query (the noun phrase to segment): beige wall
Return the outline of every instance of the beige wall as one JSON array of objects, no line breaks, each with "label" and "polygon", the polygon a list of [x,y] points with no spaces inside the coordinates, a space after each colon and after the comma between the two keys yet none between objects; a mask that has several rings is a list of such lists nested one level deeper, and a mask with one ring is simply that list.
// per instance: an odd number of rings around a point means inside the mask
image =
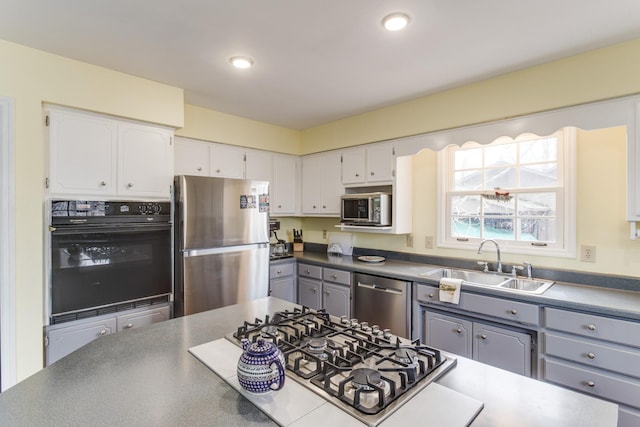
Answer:
[{"label": "beige wall", "polygon": [[445,91],[439,93],[302,131],[303,154],[327,150],[480,123],[598,100],[639,93],[640,87],[640,38],[633,41],[579,55]]},{"label": "beige wall", "polygon": [[301,154],[301,133],[297,131],[214,111],[186,104],[184,109],[185,113],[185,123],[184,128],[178,130],[175,135],[208,141],[224,143],[265,150],[297,155]]}]

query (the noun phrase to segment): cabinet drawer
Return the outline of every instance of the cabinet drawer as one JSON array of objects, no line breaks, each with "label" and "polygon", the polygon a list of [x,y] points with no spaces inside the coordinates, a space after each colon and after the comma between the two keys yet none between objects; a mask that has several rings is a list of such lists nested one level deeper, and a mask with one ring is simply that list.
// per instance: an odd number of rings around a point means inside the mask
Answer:
[{"label": "cabinet drawer", "polygon": [[270,278],[276,278],[281,277],[292,276],[294,272],[294,263],[287,263],[285,264],[281,264],[270,266]]},{"label": "cabinet drawer", "polygon": [[323,273],[323,280],[327,281],[347,285],[351,285],[351,273],[347,271],[328,268],[324,268]]},{"label": "cabinet drawer", "polygon": [[170,309],[168,305],[166,306],[148,310],[117,316],[117,331],[119,332],[125,330],[141,327],[167,320],[170,318]]},{"label": "cabinet drawer", "polygon": [[545,326],[550,329],[554,329],[588,337],[612,341],[617,343],[640,347],[640,323],[603,317],[589,314],[550,308],[545,308]]},{"label": "cabinet drawer", "polygon": [[616,372],[640,378],[640,351],[609,346],[587,340],[571,338],[547,333],[545,336],[545,354],[550,355],[588,365],[592,367],[605,369]]},{"label": "cabinet drawer", "polygon": [[539,307],[536,305],[514,301],[474,294],[464,294],[463,308],[474,312],[521,323],[535,325],[539,324]]},{"label": "cabinet drawer", "polygon": [[545,360],[544,380],[558,384],[595,396],[636,407],[640,407],[640,381],[619,377],[614,374],[608,375],[604,372],[586,368],[580,368],[552,360]]},{"label": "cabinet drawer", "polygon": [[322,267],[305,264],[298,264],[298,275],[300,276],[312,278],[317,279],[322,279]]}]

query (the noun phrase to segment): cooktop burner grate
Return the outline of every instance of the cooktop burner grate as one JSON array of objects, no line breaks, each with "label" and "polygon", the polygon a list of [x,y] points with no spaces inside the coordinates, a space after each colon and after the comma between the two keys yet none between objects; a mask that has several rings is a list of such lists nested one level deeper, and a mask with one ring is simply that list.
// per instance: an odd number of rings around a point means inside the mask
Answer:
[{"label": "cooktop burner grate", "polygon": [[261,319],[246,322],[227,338],[238,345],[243,338],[253,342],[259,339],[268,340],[276,344],[284,355],[288,377],[310,389],[365,423],[372,426],[377,425],[410,398],[454,366],[456,361],[453,357],[438,350],[421,344],[419,340],[413,341],[399,337],[395,337],[376,326],[370,326],[353,319],[337,318],[322,310],[314,310],[304,307],[279,312]]}]

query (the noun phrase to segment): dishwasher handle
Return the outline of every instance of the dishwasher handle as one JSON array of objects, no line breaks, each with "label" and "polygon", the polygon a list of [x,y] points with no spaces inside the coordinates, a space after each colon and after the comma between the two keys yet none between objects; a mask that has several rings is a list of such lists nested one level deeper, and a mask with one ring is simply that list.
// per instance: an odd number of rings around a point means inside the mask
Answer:
[{"label": "dishwasher handle", "polygon": [[390,293],[398,295],[403,295],[403,290],[392,288],[388,288],[384,287],[374,284],[370,284],[358,282],[357,286],[360,287],[369,289],[382,292]]}]

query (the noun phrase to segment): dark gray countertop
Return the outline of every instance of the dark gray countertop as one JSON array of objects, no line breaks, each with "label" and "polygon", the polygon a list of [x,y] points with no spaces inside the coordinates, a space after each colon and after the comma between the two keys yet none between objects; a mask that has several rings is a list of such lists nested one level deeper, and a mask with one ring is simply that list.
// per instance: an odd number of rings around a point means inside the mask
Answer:
[{"label": "dark gray countertop", "polygon": [[[272,297],[175,319],[102,337],[21,382],[0,395],[0,424],[14,427],[29,426],[219,426],[275,425],[272,421],[188,352],[188,348],[215,340],[236,329],[243,321],[293,307],[290,303]],[[484,402],[485,407],[472,425],[479,426],[615,426],[618,406],[609,403],[460,357],[457,366],[438,381],[443,385]]]},{"label": "dark gray countertop", "polygon": [[[637,291],[616,289],[608,287],[588,286],[579,284],[563,282],[557,282],[541,295],[514,292],[500,289],[467,285],[463,283],[463,289],[468,291],[539,304],[540,305],[579,310],[633,320],[640,320],[640,287]],[[433,280],[419,275],[440,266],[435,265],[393,260],[389,259],[382,263],[370,263],[358,261],[356,257],[347,256],[337,257],[330,257],[320,252],[299,252],[294,254],[294,259],[297,261],[352,271],[356,271],[417,282],[438,284]],[[288,262],[285,260],[276,262]]]}]

